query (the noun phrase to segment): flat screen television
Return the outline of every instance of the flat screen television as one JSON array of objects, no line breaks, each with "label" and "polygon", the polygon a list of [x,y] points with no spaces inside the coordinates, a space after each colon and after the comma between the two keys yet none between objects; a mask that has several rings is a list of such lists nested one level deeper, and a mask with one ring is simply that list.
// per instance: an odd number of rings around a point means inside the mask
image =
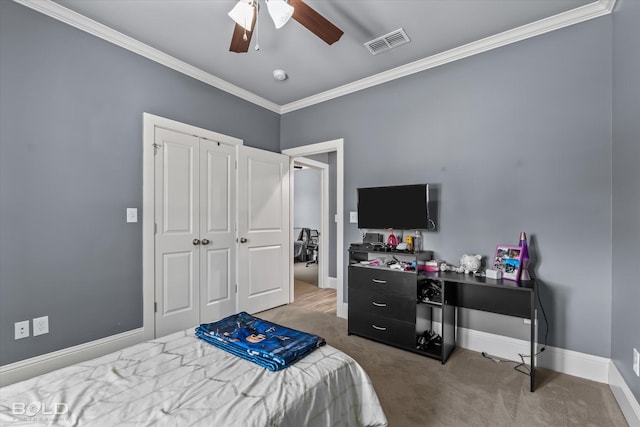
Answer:
[{"label": "flat screen television", "polygon": [[362,188],[358,188],[358,228],[365,229],[389,229],[407,230],[411,229],[434,231],[438,228],[436,218],[438,208],[434,205],[435,201],[430,196],[430,184],[416,184],[409,185]]}]

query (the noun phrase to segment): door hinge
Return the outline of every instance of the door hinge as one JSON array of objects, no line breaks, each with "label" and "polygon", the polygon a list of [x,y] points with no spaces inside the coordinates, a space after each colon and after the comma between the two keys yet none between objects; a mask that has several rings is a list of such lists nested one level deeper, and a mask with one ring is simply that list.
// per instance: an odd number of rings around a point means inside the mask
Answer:
[{"label": "door hinge", "polygon": [[161,145],[156,143],[154,143],[153,146],[154,150],[154,154],[157,154],[159,149],[161,148]]},{"label": "door hinge", "polygon": [[154,223],[154,234],[157,234],[157,223]]},{"label": "door hinge", "polygon": [[157,302],[154,302],[154,313],[157,313]]},{"label": "door hinge", "polygon": [[237,171],[238,168],[238,164],[236,159],[235,161],[235,168]]},{"label": "door hinge", "polygon": [[236,283],[235,288],[235,293],[239,292],[238,291],[238,287]]}]

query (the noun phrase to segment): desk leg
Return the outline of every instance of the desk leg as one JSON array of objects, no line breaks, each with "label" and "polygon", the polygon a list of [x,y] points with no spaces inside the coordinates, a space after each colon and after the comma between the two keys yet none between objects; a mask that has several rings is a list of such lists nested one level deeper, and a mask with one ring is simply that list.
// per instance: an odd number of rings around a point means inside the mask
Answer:
[{"label": "desk leg", "polygon": [[531,321],[530,336],[530,353],[531,357],[530,368],[530,392],[534,392],[535,388],[535,370],[536,360],[535,353],[536,349],[535,322],[536,315],[535,308],[535,300],[532,298],[531,316],[530,321]]}]

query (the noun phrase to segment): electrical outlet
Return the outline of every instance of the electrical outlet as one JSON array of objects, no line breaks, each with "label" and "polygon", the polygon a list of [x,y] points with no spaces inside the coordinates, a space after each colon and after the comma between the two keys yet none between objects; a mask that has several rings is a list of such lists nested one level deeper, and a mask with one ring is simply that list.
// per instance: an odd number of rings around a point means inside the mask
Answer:
[{"label": "electrical outlet", "polygon": [[49,333],[49,329],[48,316],[42,316],[44,317],[34,318],[33,321],[33,336],[36,336]]},{"label": "electrical outlet", "polygon": [[635,347],[633,350],[633,370],[636,375],[636,376],[640,376],[640,353]]},{"label": "electrical outlet", "polygon": [[27,319],[26,321],[16,322],[15,325],[15,340],[16,340],[28,337],[30,333],[29,322]]},{"label": "electrical outlet", "polygon": [[357,211],[351,211],[350,214],[350,223],[356,223],[358,222],[358,218]]}]

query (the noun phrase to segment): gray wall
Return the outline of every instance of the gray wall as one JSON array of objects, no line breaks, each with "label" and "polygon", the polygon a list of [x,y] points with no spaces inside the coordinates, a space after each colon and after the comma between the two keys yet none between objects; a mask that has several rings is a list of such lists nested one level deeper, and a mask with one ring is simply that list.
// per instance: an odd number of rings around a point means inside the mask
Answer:
[{"label": "gray wall", "polygon": [[310,168],[294,171],[294,227],[299,228],[307,228],[319,230],[320,229],[322,196],[321,191],[321,174],[319,170]]},{"label": "gray wall", "polygon": [[[5,364],[136,328],[142,327],[141,244],[141,224],[127,224],[124,216],[126,207],[138,207],[141,219],[142,189],[142,113],[147,112],[244,139],[246,145],[279,152],[279,115],[232,96],[67,25],[10,1],[0,2],[0,268],[0,364]],[[50,334],[13,341],[13,323],[49,315]]]},{"label": "gray wall", "polygon": [[[436,256],[456,264],[463,253],[493,254],[496,244],[517,244],[520,231],[528,232],[533,272],[540,279],[542,300],[550,320],[549,345],[605,357],[610,356],[611,310],[611,103],[612,19],[608,16],[540,36],[284,115],[281,122],[281,148],[341,138],[345,140],[345,246],[362,239],[357,227],[348,222],[348,211],[355,210],[357,187],[425,182],[441,184],[440,233],[425,233],[424,248],[435,250]],[[460,316],[461,326],[526,339],[528,330],[521,320],[466,310]]]},{"label": "gray wall", "polygon": [[640,300],[640,290],[637,265],[640,258],[640,171],[638,167],[640,155],[640,1],[622,0],[617,5],[613,17],[613,60],[613,198],[612,259],[612,345],[611,358],[634,394],[636,399],[640,400],[640,382],[632,371],[632,351],[634,347],[640,352],[640,333],[637,328],[640,323],[640,312],[637,307]]}]

